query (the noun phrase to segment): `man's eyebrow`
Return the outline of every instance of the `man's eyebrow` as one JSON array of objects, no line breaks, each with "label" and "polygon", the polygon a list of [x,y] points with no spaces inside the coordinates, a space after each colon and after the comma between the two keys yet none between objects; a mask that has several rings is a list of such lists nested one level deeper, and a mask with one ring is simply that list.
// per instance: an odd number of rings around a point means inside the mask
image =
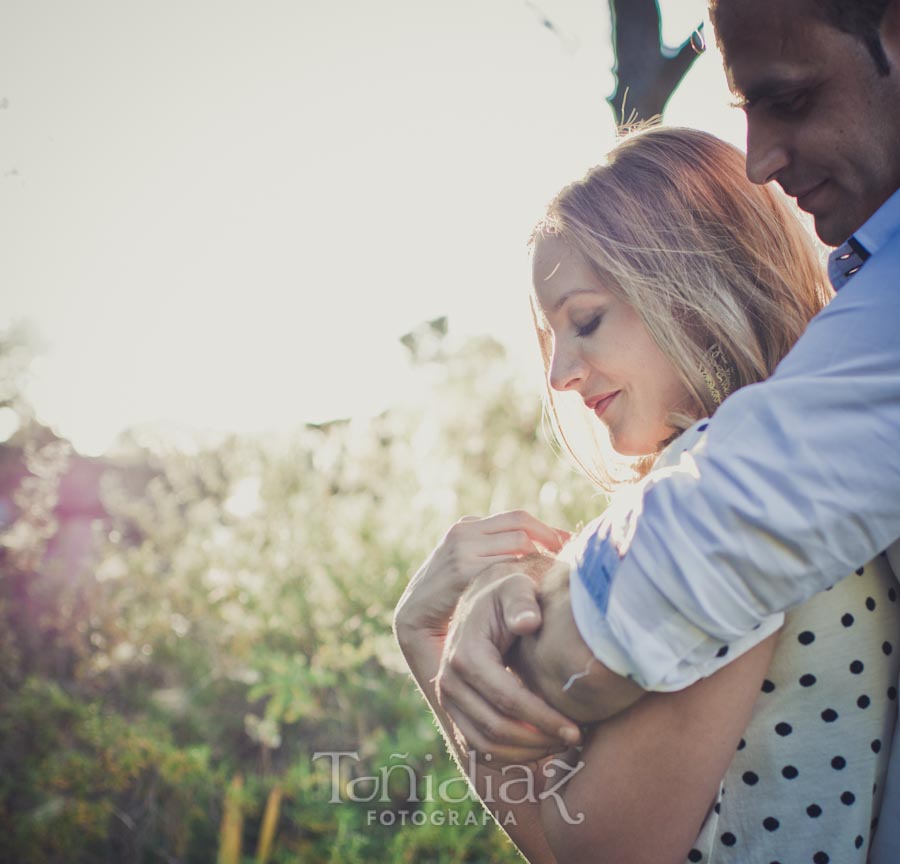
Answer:
[{"label": "man's eyebrow", "polygon": [[736,105],[747,108],[762,99],[783,93],[803,86],[807,83],[805,78],[780,76],[765,78],[748,88],[742,93],[736,87],[734,91],[737,97]]}]

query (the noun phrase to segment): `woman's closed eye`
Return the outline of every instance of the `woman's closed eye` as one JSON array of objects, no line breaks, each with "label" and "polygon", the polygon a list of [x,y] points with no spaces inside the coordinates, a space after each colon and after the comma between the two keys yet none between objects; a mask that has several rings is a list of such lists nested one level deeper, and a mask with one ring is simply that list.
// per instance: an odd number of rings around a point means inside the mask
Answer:
[{"label": "woman's closed eye", "polygon": [[602,319],[602,315],[598,313],[588,318],[584,323],[573,322],[577,337],[586,337],[592,334],[598,327]]}]

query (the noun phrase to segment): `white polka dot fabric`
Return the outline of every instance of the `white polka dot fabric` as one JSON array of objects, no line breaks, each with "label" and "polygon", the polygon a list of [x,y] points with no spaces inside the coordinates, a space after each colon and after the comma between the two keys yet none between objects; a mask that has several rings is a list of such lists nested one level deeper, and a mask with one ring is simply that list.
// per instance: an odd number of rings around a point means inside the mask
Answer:
[{"label": "white polka dot fabric", "polygon": [[775,655],[741,743],[687,861],[708,864],[864,864],[879,808],[897,710],[897,684],[900,665],[900,587],[883,554],[831,589],[816,596],[788,614]]}]

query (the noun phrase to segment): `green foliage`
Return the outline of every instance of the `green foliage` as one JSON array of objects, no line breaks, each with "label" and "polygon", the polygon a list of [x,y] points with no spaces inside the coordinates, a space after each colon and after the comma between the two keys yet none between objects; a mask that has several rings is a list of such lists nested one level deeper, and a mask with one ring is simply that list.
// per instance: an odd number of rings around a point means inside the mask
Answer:
[{"label": "green foliage", "polygon": [[[540,400],[516,381],[498,345],[487,338],[448,352],[444,330],[433,322],[423,335],[409,337],[425,394],[374,419],[308,427],[285,440],[229,440],[203,451],[137,450],[128,461],[109,461],[104,483],[105,518],[72,519],[57,507],[60,480],[75,457],[32,424],[13,442],[27,471],[14,487],[15,515],[0,535],[0,860],[65,862],[215,861],[226,791],[234,776],[242,774],[243,861],[253,860],[268,792],[277,784],[285,792],[271,862],[460,862],[516,860],[508,842],[472,802],[412,801],[407,773],[393,772],[373,803],[347,800],[345,782],[374,775],[402,755],[421,789],[429,776],[435,787],[457,775],[391,637],[392,610],[407,581],[450,524],[462,515],[525,507],[550,523],[569,527],[598,507],[588,486],[556,457],[540,434]],[[312,757],[328,750],[354,753],[341,764],[341,802],[333,803],[329,761]],[[418,825],[380,814],[420,813]],[[91,541],[87,557],[77,551],[86,535]]]},{"label": "green foliage", "polygon": [[56,684],[42,678],[29,678],[9,696],[0,719],[3,770],[0,779],[0,860],[43,863],[102,860],[112,855],[123,861],[143,861],[142,853],[161,848],[182,860],[187,854],[190,840],[209,839],[210,803],[218,781],[208,766],[208,752],[203,746],[175,747],[164,727],[133,723],[97,703],[74,698]]}]

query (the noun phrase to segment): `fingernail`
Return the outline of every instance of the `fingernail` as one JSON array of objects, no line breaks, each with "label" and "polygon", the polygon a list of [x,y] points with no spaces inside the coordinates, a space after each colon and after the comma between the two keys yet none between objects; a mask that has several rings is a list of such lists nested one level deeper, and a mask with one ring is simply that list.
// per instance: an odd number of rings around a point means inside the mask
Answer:
[{"label": "fingernail", "polygon": [[564,726],[559,728],[559,737],[568,744],[577,744],[580,740],[580,733],[576,728],[568,726]]},{"label": "fingernail", "polygon": [[532,610],[525,610],[516,614],[511,622],[515,625],[538,619],[537,618],[537,614]]}]

